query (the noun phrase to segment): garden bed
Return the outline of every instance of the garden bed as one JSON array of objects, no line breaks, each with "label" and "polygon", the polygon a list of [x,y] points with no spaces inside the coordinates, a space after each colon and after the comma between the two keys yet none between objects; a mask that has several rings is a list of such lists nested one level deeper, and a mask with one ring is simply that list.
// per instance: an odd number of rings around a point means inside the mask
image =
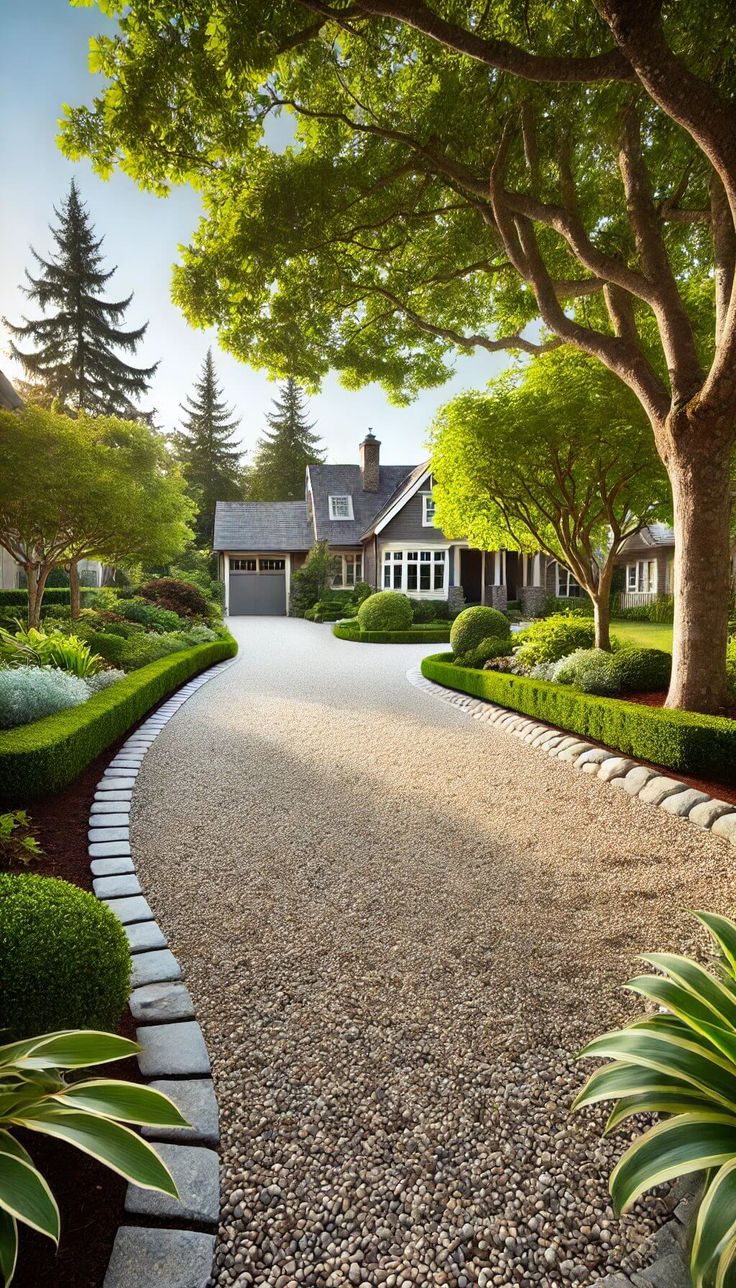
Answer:
[{"label": "garden bed", "polygon": [[565,686],[520,676],[459,666],[453,663],[451,654],[436,654],[422,660],[421,669],[425,677],[445,686],[503,706],[624,753],[649,764],[685,774],[704,782],[736,784],[736,720],[662,708],[623,699],[590,695]]},{"label": "garden bed", "polygon": [[231,637],[171,654],[130,673],[123,679],[79,705],[44,718],[0,733],[0,802],[24,803],[66,787],[93,760],[125,733],[167,695],[204,669],[235,654],[238,646]]},{"label": "garden bed", "polygon": [[442,642],[449,642],[451,623],[415,624],[407,630],[397,631],[364,631],[354,622],[342,622],[333,626],[333,634],[339,639],[362,643],[415,644]]}]

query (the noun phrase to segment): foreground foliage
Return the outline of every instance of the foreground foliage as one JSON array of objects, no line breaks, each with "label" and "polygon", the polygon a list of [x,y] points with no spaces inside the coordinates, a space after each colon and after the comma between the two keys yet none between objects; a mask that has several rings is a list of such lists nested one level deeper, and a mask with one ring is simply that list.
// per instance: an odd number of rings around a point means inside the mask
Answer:
[{"label": "foreground foliage", "polygon": [[615,1102],[605,1130],[609,1133],[636,1114],[653,1113],[665,1118],[634,1141],[611,1174],[610,1189],[616,1209],[625,1213],[645,1191],[682,1175],[704,1173],[705,1188],[695,1227],[690,1263],[694,1288],[725,1288],[736,1283],[736,923],[715,913],[701,912],[695,914],[710,934],[720,956],[715,971],[708,971],[691,959],[668,953],[647,954],[643,959],[660,973],[636,977],[627,987],[658,1009],[622,1029],[595,1039],[584,1048],[582,1056],[614,1060],[593,1072],[574,1104],[575,1109],[609,1099]]},{"label": "foreground foliage", "polygon": [[76,1071],[130,1056],[140,1049],[135,1043],[109,1033],[89,1031],[61,1031],[0,1047],[0,1277],[5,1288],[12,1284],[18,1259],[18,1223],[42,1234],[58,1244],[60,1236],[59,1211],[52,1192],[28,1151],[13,1134],[18,1129],[62,1140],[92,1156],[134,1184],[178,1198],[175,1182],[153,1147],[130,1128],[136,1125],[176,1127],[188,1125],[174,1104],[161,1093],[150,1088],[117,1080],[100,1078],[75,1080]]}]

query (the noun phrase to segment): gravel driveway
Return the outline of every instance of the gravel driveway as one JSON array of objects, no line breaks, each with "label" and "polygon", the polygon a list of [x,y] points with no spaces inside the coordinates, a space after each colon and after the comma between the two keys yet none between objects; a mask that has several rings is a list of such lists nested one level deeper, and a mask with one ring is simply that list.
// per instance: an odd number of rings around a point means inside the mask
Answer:
[{"label": "gravel driveway", "polygon": [[573,1056],[585,1039],[633,1013],[621,986],[644,948],[688,950],[701,942],[685,910],[690,907],[733,908],[732,850],[724,843],[560,764],[408,684],[404,672],[437,647],[361,645],[334,640],[329,627],[293,620],[253,618],[232,621],[241,646],[238,662],[189,700],[148,751],[135,792],[133,837],[138,867],[161,925],[184,967],[213,1060],[223,1125],[223,1217],[215,1271],[217,1286],[454,1285],[583,1284],[646,1259],[646,1237],[663,1218],[664,1204],[653,1198],[620,1223],[607,1205],[606,1177],[625,1137],[600,1143],[601,1116],[567,1114],[584,1071]]}]

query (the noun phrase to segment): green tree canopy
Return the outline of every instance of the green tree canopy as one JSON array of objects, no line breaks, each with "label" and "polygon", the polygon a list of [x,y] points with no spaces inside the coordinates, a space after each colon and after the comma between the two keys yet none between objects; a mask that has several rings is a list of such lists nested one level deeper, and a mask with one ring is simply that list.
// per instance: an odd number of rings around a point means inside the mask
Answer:
[{"label": "green tree canopy", "polygon": [[38,407],[26,407],[21,412],[0,412],[0,543],[26,572],[29,591],[29,624],[39,624],[43,593],[49,573],[57,566],[85,558],[101,558],[124,567],[142,561],[166,563],[177,557],[193,534],[188,524],[194,509],[186,494],[184,482],[172,462],[161,436],[145,424],[105,417],[73,419]]},{"label": "green tree canopy", "polygon": [[307,418],[305,398],[302,391],[293,379],[289,378],[273,401],[274,410],[265,416],[269,427],[258,441],[247,479],[248,498],[254,500],[301,500],[304,495],[306,466],[322,462],[325,453],[319,448],[319,437],[312,432],[314,425]]},{"label": "green tree canopy", "polygon": [[625,540],[655,518],[666,517],[670,504],[666,474],[654,448],[647,420],[636,398],[602,366],[571,350],[557,350],[536,359],[524,368],[492,382],[485,391],[462,394],[440,411],[432,431],[432,463],[437,524],[452,538],[464,537],[484,550],[503,547],[530,552],[542,550],[567,566],[593,600],[598,648],[610,647],[608,609],[615,558]]},{"label": "green tree canopy", "polygon": [[212,548],[214,520],[216,502],[242,499],[244,486],[242,450],[234,442],[240,422],[232,417],[232,410],[227,407],[218,381],[210,347],[207,352],[199,379],[195,382],[193,395],[189,395],[183,408],[185,415],[182,430],[173,436],[175,451],[198,511],[195,526],[197,545],[202,548]]},{"label": "green tree canopy", "polygon": [[101,294],[116,270],[103,270],[100,238],[96,238],[89,214],[72,179],[69,193],[55,213],[58,223],[51,231],[57,251],[49,260],[30,250],[40,269],[39,276],[26,275],[29,284],[24,293],[41,308],[42,316],[15,325],[5,320],[13,337],[21,341],[31,341],[36,349],[27,351],[11,341],[11,350],[32,380],[29,396],[45,406],[54,399],[66,413],[104,414],[136,419],[144,415],[136,408],[137,399],[147,392],[158,364],[140,369],[124,361],[115,350],[134,353],[145,335],[147,324],[130,332],[120,328],[133,295],[118,301],[105,300]]},{"label": "green tree canopy", "polygon": [[[734,101],[736,34],[731,0],[695,5],[689,0],[493,0],[272,0],[190,0],[103,0],[104,12],[121,15],[119,34],[95,41],[91,62],[108,80],[91,108],[69,110],[62,140],[69,156],[90,155],[101,174],[118,164],[145,187],[165,192],[172,183],[191,182],[201,193],[205,215],[175,274],[175,296],[193,323],[218,326],[224,347],[275,374],[314,384],[334,367],[350,387],[378,379],[397,400],[446,379],[458,351],[532,350],[564,342],[596,358],[632,389],[646,412],[672,484],[677,538],[675,643],[671,703],[715,710],[724,699],[729,567],[730,457],[736,435],[736,105]],[[295,124],[292,146],[272,145],[268,119],[282,114]]]}]

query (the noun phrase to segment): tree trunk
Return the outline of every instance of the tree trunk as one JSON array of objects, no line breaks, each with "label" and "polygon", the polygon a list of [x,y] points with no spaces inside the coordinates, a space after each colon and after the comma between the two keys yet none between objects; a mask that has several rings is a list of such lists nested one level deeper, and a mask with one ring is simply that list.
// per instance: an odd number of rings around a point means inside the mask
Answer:
[{"label": "tree trunk", "polygon": [[715,714],[725,709],[727,692],[725,663],[728,629],[730,574],[730,435],[704,432],[712,426],[689,425],[683,437],[675,430],[667,466],[673,493],[675,541],[674,628],[672,676],[666,706]]},{"label": "tree trunk", "polygon": [[70,615],[72,620],[75,621],[79,618],[81,605],[80,596],[79,574],[77,560],[71,560],[69,564],[70,608]]},{"label": "tree trunk", "polygon": [[24,564],[27,581],[28,595],[28,628],[40,629],[41,623],[41,609],[46,582],[50,569],[41,566],[39,571],[34,563]]},{"label": "tree trunk", "polygon": [[610,598],[608,586],[604,592],[598,591],[592,596],[594,611],[595,639],[595,648],[607,651],[611,650],[610,635]]}]

